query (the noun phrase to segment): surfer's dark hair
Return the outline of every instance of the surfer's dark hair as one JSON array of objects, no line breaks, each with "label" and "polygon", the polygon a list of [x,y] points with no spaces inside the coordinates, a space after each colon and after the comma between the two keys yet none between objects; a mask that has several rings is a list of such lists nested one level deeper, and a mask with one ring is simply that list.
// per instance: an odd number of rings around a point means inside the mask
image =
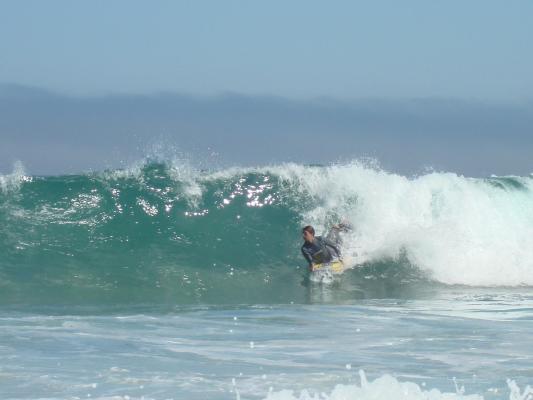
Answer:
[{"label": "surfer's dark hair", "polygon": [[313,236],[315,235],[315,231],[313,227],[309,225],[305,226],[302,230],[302,234],[304,232],[308,232],[312,234]]}]

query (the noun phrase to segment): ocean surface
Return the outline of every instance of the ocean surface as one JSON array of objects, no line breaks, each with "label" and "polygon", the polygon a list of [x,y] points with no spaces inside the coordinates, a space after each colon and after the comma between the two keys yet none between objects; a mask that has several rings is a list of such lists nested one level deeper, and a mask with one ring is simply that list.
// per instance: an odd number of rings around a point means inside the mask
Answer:
[{"label": "ocean surface", "polygon": [[[327,166],[284,164],[258,168],[230,168],[213,171],[197,170],[185,162],[143,162],[125,169],[60,176],[29,176],[19,164],[11,174],[0,175],[0,399],[267,399],[271,400],[366,399],[492,399],[533,400],[533,307],[533,176],[471,178],[436,171],[408,177],[381,170],[375,165],[356,162]],[[350,268],[345,273],[320,283],[310,277],[300,251],[302,226],[312,224],[322,234],[339,221],[348,221],[354,228],[343,235],[343,255]]]}]

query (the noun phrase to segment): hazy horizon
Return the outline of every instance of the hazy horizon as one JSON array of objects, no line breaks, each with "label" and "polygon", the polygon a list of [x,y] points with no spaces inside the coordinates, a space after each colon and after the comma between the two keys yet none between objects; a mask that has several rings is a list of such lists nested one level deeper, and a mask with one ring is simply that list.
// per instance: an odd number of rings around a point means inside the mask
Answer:
[{"label": "hazy horizon", "polygon": [[206,168],[236,165],[250,166],[287,162],[311,164],[325,164],[370,158],[376,159],[387,170],[409,175],[432,169],[473,176],[528,174],[532,172],[529,150],[533,143],[529,130],[533,123],[533,102],[487,102],[437,98],[394,100],[377,99],[339,100],[331,99],[293,100],[270,96],[250,96],[235,94],[212,96],[194,96],[175,93],[143,95],[69,96],[37,88],[18,85],[0,85],[0,172],[9,173],[16,161],[22,162],[28,172],[34,174],[61,174],[126,166],[156,153],[163,158],[186,158],[193,165]]}]

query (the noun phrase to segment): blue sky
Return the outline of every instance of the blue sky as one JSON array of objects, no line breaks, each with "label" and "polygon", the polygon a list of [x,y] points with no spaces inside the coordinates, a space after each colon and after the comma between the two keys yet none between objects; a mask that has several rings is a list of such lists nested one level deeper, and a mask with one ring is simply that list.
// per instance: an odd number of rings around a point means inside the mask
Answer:
[{"label": "blue sky", "polygon": [[0,82],[37,86],[65,93],[84,94],[174,92],[208,95],[229,92],[302,98],[326,96],[336,98],[386,98],[447,97],[488,100],[521,100],[529,97],[533,89],[533,2],[526,0],[507,2],[491,0],[447,1],[408,0],[346,1],[119,1],[29,1],[0,1]]},{"label": "blue sky", "polygon": [[283,162],[326,163],[373,157],[388,169],[407,174],[420,173],[428,168],[478,176],[533,173],[533,46],[533,2],[529,0],[506,2],[492,0],[444,1],[415,0],[335,1],[108,1],[0,0],[0,173],[8,173],[19,159],[31,174],[56,174],[121,166],[147,155],[155,145],[223,165],[251,165]]}]

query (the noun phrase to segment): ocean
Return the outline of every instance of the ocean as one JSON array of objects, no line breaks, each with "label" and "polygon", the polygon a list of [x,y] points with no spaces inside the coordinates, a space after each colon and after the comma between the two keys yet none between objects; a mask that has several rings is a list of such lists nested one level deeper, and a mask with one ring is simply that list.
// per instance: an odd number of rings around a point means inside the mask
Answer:
[{"label": "ocean", "polygon": [[[324,166],[284,164],[253,168],[236,167],[202,171],[183,161],[143,161],[128,168],[60,176],[31,176],[19,164],[11,174],[0,175],[0,399],[267,399],[271,400],[426,399],[533,399],[533,246],[533,176],[471,178],[448,172],[429,171],[412,177],[383,170],[373,163],[355,162]],[[343,274],[321,283],[311,279],[300,251],[302,226],[312,224],[320,235],[340,221],[348,221],[353,229],[343,235],[342,253],[350,268]]]}]

